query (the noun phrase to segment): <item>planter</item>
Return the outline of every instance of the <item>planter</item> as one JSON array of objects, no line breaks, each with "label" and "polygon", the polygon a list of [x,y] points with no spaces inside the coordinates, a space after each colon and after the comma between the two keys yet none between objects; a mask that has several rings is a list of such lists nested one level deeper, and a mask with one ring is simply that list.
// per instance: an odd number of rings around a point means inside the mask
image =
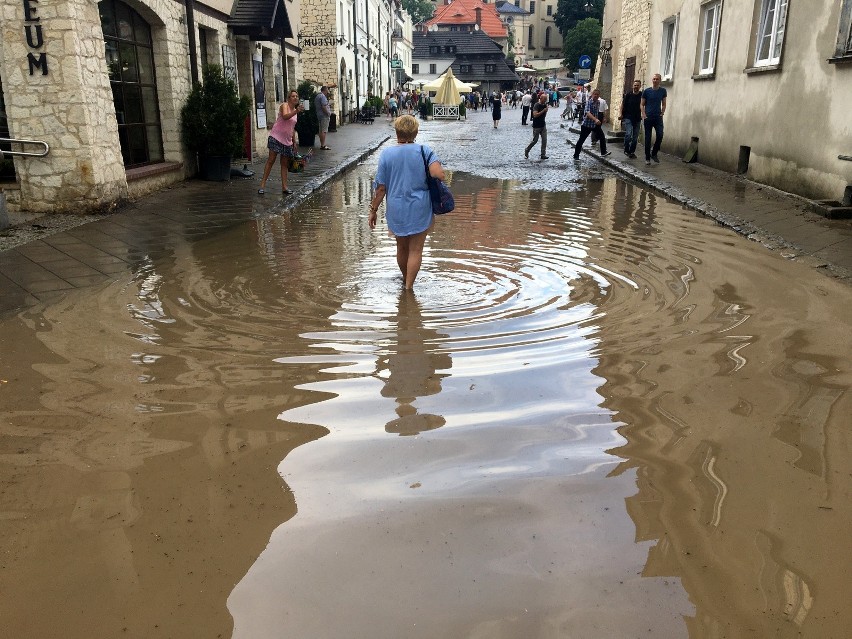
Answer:
[{"label": "planter", "polygon": [[203,156],[199,155],[198,159],[199,171],[199,178],[203,180],[212,181],[229,181],[231,172],[231,156]]}]

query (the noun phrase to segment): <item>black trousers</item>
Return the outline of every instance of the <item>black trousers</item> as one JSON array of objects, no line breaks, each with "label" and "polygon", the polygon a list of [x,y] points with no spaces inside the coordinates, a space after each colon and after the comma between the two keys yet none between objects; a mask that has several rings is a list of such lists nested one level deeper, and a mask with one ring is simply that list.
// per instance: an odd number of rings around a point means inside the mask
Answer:
[{"label": "black trousers", "polygon": [[581,147],[587,138],[594,133],[600,142],[600,150],[601,154],[606,153],[606,140],[600,125],[598,124],[590,127],[585,125],[581,125],[581,131],[580,136],[575,146],[574,158],[579,158]]},{"label": "black trousers", "polygon": [[523,106],[522,109],[522,124],[526,124],[529,114],[530,110],[530,106]]}]

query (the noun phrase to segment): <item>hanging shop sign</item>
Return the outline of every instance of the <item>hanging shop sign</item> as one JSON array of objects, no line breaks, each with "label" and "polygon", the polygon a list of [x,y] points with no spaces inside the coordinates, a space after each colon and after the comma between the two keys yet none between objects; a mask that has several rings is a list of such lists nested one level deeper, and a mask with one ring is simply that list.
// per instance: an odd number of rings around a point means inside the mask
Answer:
[{"label": "hanging shop sign", "polygon": [[24,12],[24,29],[27,46],[30,50],[27,55],[30,76],[35,74],[36,69],[40,69],[42,75],[48,75],[48,66],[46,53],[38,50],[44,46],[43,32],[42,28],[41,19],[38,15],[38,9],[37,5],[40,0],[22,0]]}]

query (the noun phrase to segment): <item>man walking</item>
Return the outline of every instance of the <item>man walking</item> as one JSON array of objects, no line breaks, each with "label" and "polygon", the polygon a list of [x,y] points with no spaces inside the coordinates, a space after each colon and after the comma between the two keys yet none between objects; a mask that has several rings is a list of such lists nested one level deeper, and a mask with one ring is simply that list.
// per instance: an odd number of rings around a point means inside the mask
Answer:
[{"label": "man walking", "polygon": [[575,146],[574,159],[579,159],[581,148],[586,138],[595,133],[596,133],[600,142],[601,152],[601,156],[607,156],[612,154],[606,150],[606,140],[603,134],[601,127],[605,119],[605,110],[602,109],[599,90],[595,89],[586,103],[586,107],[581,124],[581,131],[580,136]]},{"label": "man walking", "polygon": [[532,140],[525,150],[525,158],[529,158],[529,152],[535,146],[540,136],[541,139],[541,160],[549,159],[546,154],[547,136],[545,125],[545,120],[546,114],[549,108],[548,103],[548,92],[542,92],[537,103],[532,107],[532,118],[533,136]]},{"label": "man walking", "polygon": [[331,111],[328,100],[329,90],[327,86],[322,86],[320,91],[315,98],[315,108],[318,120],[320,141],[322,150],[331,150],[326,144],[326,137],[329,127]]},{"label": "man walking", "polygon": [[527,121],[532,103],[532,96],[529,90],[526,91],[521,100],[522,110],[522,117],[521,124],[525,126],[528,124]]},{"label": "man walking", "polygon": [[634,80],[632,87],[632,91],[624,95],[621,106],[620,120],[624,129],[624,154],[631,158],[636,158],[635,151],[638,141],[639,125],[642,120],[641,107],[642,95],[640,89],[642,83],[638,80]]},{"label": "man walking", "polygon": [[[652,160],[659,164],[658,154],[663,137],[664,130],[663,123],[663,116],[666,110],[667,100],[667,94],[666,89],[660,86],[661,74],[654,74],[652,78],[652,87],[648,87],[642,93],[641,104],[641,116],[644,122],[645,141],[644,139],[646,165],[650,165]],[[657,132],[652,150],[651,146],[651,130]]]}]

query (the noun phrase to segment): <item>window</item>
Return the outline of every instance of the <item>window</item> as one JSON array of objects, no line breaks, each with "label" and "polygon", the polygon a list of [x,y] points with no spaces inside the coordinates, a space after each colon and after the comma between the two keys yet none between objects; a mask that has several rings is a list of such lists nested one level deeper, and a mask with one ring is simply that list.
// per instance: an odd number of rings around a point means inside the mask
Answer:
[{"label": "window", "polygon": [[528,49],[534,49],[534,27],[529,25],[528,30]]},{"label": "window", "polygon": [[703,5],[701,9],[699,63],[699,75],[714,74],[720,26],[721,0],[714,0]]},{"label": "window", "polygon": [[432,74],[436,74],[436,64],[430,64],[429,67],[429,73]]},{"label": "window", "polygon": [[439,54],[440,52],[440,47],[438,46],[430,46],[429,49],[429,53],[432,54]]},{"label": "window", "polygon": [[674,63],[676,47],[676,42],[678,19],[676,15],[663,22],[662,49],[662,56],[660,72],[662,80],[671,80],[673,76]]},{"label": "window", "polygon": [[456,53],[456,46],[452,45],[450,45],[445,47],[445,53]]},{"label": "window", "polygon": [[98,4],[104,33],[105,54],[117,121],[121,150],[125,167],[132,167],[158,162],[164,160],[154,65],[153,46],[150,26],[137,12],[120,0],[104,0]]},{"label": "window", "polygon": [[548,5],[546,9],[546,15],[548,16],[552,16],[552,5]]},{"label": "window", "polygon": [[496,72],[496,65],[494,64],[485,64],[485,72],[488,73],[492,73]]},{"label": "window", "polygon": [[551,29],[552,28],[548,26],[545,31],[545,42],[544,46],[546,47],[550,47]]},{"label": "window", "polygon": [[534,0],[530,0],[529,3],[529,12],[534,15],[536,6],[536,1]]},{"label": "window", "polygon": [[[837,48],[834,54],[835,58],[840,58],[852,56],[852,0],[843,0],[843,6],[840,10],[840,27],[837,33]],[[833,63],[833,60],[828,61]]]},{"label": "window", "polygon": [[779,64],[785,26],[788,0],[762,0],[757,37],[754,66],[766,66]]},{"label": "window", "polygon": [[465,64],[461,64],[460,67],[460,73],[471,73],[472,71],[471,65]]},{"label": "window", "polygon": [[458,26],[450,26],[450,31],[453,32],[457,32],[458,30]]},{"label": "window", "polygon": [[412,73],[417,74],[419,74],[419,64],[412,64]]}]

